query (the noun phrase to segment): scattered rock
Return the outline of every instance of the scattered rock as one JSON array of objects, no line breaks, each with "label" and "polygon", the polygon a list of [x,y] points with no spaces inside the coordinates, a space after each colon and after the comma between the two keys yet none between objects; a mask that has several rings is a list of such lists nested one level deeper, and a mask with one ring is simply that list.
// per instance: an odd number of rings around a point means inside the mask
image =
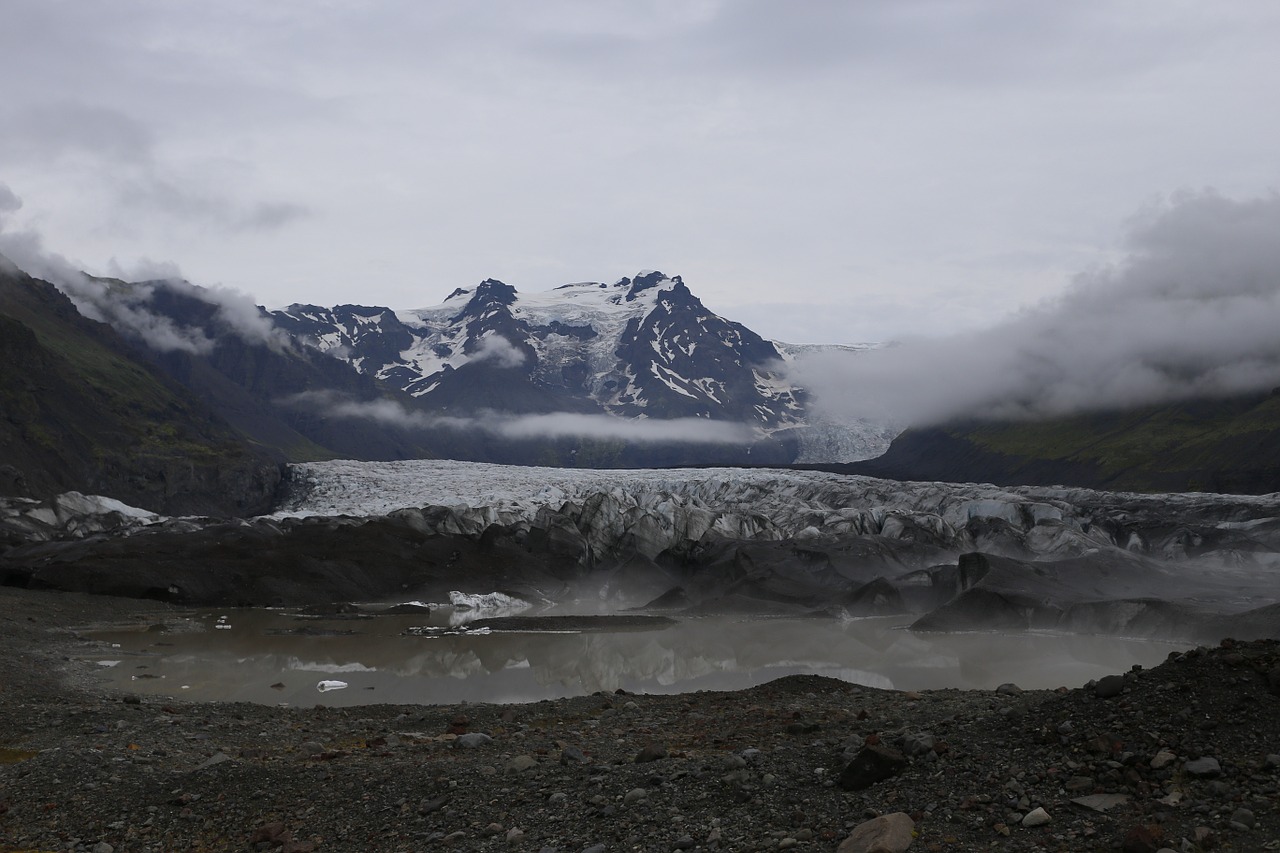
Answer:
[{"label": "scattered rock", "polygon": [[1215,778],[1221,775],[1221,769],[1219,761],[1215,758],[1211,756],[1205,756],[1201,758],[1186,762],[1183,769],[1188,775],[1199,778]]},{"label": "scattered rock", "polygon": [[456,748],[476,748],[492,742],[492,737],[486,734],[477,732],[473,732],[460,735],[453,741]]},{"label": "scattered rock", "polygon": [[1105,812],[1114,807],[1128,802],[1129,796],[1121,794],[1104,794],[1091,795],[1072,799],[1072,803],[1097,812]]},{"label": "scattered rock", "polygon": [[656,743],[649,743],[635,756],[634,763],[642,763],[651,762],[668,758],[668,751],[664,744]]},{"label": "scattered rock", "polygon": [[1163,831],[1158,825],[1139,825],[1128,830],[1124,835],[1121,842],[1121,850],[1125,853],[1156,853],[1161,848],[1164,835]]},{"label": "scattered rock", "polygon": [[202,771],[232,760],[230,756],[222,752],[218,752],[200,764],[193,768],[192,772]]},{"label": "scattered rock", "polygon": [[1025,815],[1021,821],[1021,825],[1025,827],[1036,827],[1051,823],[1051,816],[1041,807],[1037,807]]},{"label": "scattered rock", "polygon": [[907,764],[907,759],[898,751],[882,745],[865,745],[841,772],[837,783],[845,790],[861,790],[897,775]]},{"label": "scattered rock", "polygon": [[1125,685],[1125,681],[1123,675],[1110,675],[1098,680],[1094,688],[1094,693],[1096,697],[1103,699],[1113,698],[1121,694]]},{"label": "scattered rock", "polygon": [[847,838],[838,847],[837,853],[903,853],[912,845],[915,823],[906,813],[898,812],[872,819],[859,824]]}]

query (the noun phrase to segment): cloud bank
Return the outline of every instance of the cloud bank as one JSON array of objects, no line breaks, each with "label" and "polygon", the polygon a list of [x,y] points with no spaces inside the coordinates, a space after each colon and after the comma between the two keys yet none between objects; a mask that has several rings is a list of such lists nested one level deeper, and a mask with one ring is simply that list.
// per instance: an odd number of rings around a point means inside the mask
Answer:
[{"label": "cloud bank", "polygon": [[918,339],[852,357],[816,356],[801,362],[796,373],[828,415],[888,418],[919,426],[957,418],[1027,419],[1266,390],[1280,383],[1280,193],[1239,201],[1207,191],[1185,192],[1144,209],[1130,221],[1123,261],[1077,276],[1065,294],[983,331],[929,340]]},{"label": "cloud bank", "polygon": [[322,413],[331,417],[363,419],[407,430],[480,430],[499,437],[512,440],[578,438],[601,440],[620,440],[636,444],[674,442],[704,444],[750,443],[756,435],[749,425],[688,418],[665,420],[623,419],[605,415],[562,413],[519,415],[489,411],[473,417],[440,416],[411,410],[394,400],[356,401],[328,391],[298,393],[280,401],[284,404]]},{"label": "cloud bank", "polygon": [[110,272],[122,278],[133,276],[151,279],[135,283],[116,282],[90,277],[62,255],[46,250],[40,234],[28,229],[12,230],[9,226],[10,215],[21,209],[23,202],[8,186],[0,182],[0,254],[29,275],[50,282],[68,296],[80,312],[91,319],[110,324],[119,332],[140,340],[153,349],[163,352],[178,351],[205,355],[215,347],[215,341],[200,327],[181,325],[151,307],[157,292],[168,291],[215,306],[215,332],[229,332],[251,343],[264,344],[278,349],[289,345],[287,336],[277,329],[249,295],[227,287],[198,287],[182,280],[177,264],[142,259],[127,269],[113,260]]}]

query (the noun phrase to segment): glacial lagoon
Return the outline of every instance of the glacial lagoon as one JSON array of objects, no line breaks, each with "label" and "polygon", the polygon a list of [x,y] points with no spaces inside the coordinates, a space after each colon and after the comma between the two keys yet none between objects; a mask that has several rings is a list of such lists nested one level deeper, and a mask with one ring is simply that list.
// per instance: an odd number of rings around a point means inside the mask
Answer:
[{"label": "glacial lagoon", "polygon": [[108,686],[144,695],[295,706],[483,702],[515,703],[617,690],[644,694],[743,689],[792,674],[818,674],[872,687],[911,690],[942,688],[989,689],[1010,681],[1025,689],[1071,687],[1136,666],[1151,667],[1189,644],[1147,639],[1047,633],[915,633],[903,617],[844,620],[811,618],[684,617],[650,630],[510,631],[465,630],[456,614],[384,615],[368,618],[305,617],[288,610],[224,609],[192,613],[185,630],[112,629],[91,635],[98,643],[92,656]]}]

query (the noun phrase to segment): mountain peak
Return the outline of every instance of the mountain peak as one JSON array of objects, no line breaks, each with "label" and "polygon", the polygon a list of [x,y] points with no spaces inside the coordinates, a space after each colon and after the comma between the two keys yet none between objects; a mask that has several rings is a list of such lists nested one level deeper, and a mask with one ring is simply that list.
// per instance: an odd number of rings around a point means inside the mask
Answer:
[{"label": "mountain peak", "polygon": [[472,301],[480,301],[505,305],[510,305],[516,300],[517,292],[514,287],[496,279],[488,278],[481,282],[476,289]]},{"label": "mountain peak", "polygon": [[678,276],[670,280],[662,271],[648,270],[642,270],[631,282],[631,286],[626,296],[626,301],[631,302],[643,291],[655,288],[669,280],[679,283],[682,279]]}]

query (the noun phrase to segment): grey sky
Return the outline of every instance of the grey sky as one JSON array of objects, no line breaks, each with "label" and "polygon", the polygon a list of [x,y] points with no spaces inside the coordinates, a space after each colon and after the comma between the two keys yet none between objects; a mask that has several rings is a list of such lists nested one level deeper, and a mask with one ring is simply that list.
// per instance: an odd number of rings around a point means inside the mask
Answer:
[{"label": "grey sky", "polygon": [[1228,198],[1260,197],[1280,185],[1280,5],[1273,2],[1025,2],[1013,0],[542,2],[382,2],[356,0],[193,3],[164,0],[6,0],[0,9],[0,182],[23,201],[6,226],[40,233],[44,246],[97,273],[140,273],[174,264],[195,283],[239,288],[265,304],[362,302],[405,308],[439,303],[449,291],[493,275],[527,291],[585,279],[611,280],[650,267],[681,274],[710,307],[775,339],[844,342],[978,329],[1067,289],[1073,275],[1117,261],[1132,213],[1168,193],[1212,187]]}]

